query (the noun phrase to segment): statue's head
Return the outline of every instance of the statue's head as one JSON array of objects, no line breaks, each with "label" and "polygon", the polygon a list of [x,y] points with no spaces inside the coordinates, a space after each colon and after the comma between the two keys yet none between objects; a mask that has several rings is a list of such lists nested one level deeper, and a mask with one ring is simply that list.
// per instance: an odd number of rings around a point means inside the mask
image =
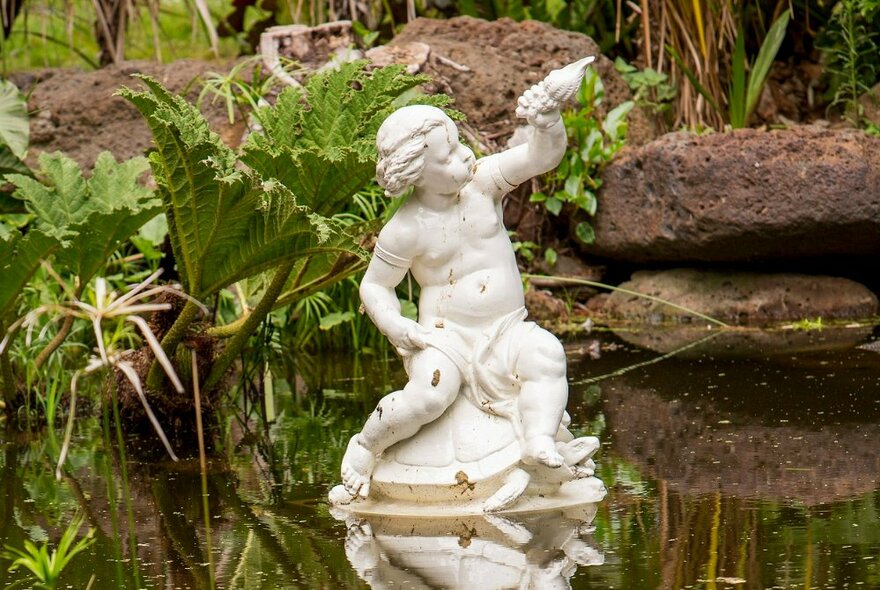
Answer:
[{"label": "statue's head", "polygon": [[427,186],[440,194],[455,193],[471,178],[474,156],[470,149],[460,143],[458,139],[458,131],[452,120],[439,108],[425,105],[413,105],[398,109],[383,122],[377,134],[377,180],[388,196],[396,197],[402,194],[411,186]]}]

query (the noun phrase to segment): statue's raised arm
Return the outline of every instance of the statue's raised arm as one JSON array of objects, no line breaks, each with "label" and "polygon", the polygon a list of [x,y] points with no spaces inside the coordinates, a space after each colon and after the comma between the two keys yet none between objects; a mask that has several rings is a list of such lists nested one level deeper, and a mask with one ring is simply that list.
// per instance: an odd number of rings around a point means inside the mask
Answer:
[{"label": "statue's raised arm", "polygon": [[527,120],[531,128],[526,143],[516,146],[497,155],[500,172],[504,179],[512,186],[518,185],[535,176],[553,170],[560,162],[566,150],[566,135],[560,112],[561,105],[573,97],[579,87],[586,68],[595,58],[590,56],[550,73],[544,80],[525,91],[517,101],[516,115]]}]

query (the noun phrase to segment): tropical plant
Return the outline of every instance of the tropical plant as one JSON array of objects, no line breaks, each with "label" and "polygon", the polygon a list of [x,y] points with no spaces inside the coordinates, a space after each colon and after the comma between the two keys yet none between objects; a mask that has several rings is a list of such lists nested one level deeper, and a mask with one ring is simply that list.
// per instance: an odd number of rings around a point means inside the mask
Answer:
[{"label": "tropical plant", "polygon": [[[626,117],[635,104],[631,101],[625,101],[609,111],[603,119],[599,118],[598,108],[604,97],[604,87],[595,69],[588,68],[578,94],[579,109],[563,112],[563,119],[569,139],[569,147],[559,166],[544,178],[545,190],[533,193],[530,198],[531,202],[542,203],[551,214],[559,215],[565,205],[570,203],[575,211],[581,211],[590,216],[594,216],[598,206],[597,193],[602,181],[599,174],[604,167],[624,145],[627,129]],[[596,237],[588,221],[580,221],[575,228],[575,236],[584,243],[592,243]],[[551,254],[549,263],[555,258]]]},{"label": "tropical plant", "polygon": [[[262,274],[263,287],[255,305],[233,322],[210,331],[210,336],[228,338],[224,350],[212,363],[203,390],[212,391],[271,310],[315,292],[364,267],[365,255],[357,242],[372,226],[346,226],[332,218],[375,173],[374,134],[397,97],[426,80],[423,76],[408,76],[400,65],[369,71],[364,61],[312,76],[305,88],[287,88],[279,95],[276,105],[261,108],[257,115],[264,133],[252,135],[239,154],[221,143],[196,107],[171,94],[152,78],[141,77],[147,91],[137,92],[126,88],[120,91],[146,118],[157,148],[149,157],[168,221],[170,240],[185,292],[201,302],[236,283]],[[171,358],[197,317],[198,304],[188,301],[161,342],[164,350]],[[148,378],[149,387],[158,388],[162,381],[156,365]],[[425,98],[428,102],[444,105],[446,97]]]},{"label": "tropical plant", "polygon": [[619,57],[614,62],[615,68],[628,85],[633,95],[633,101],[639,106],[657,115],[664,115],[669,112],[672,106],[671,102],[677,95],[676,88],[670,83],[668,74],[659,72],[651,68],[639,69]]},{"label": "tropical plant", "polygon": [[[98,155],[91,178],[85,179],[79,166],[69,158],[58,152],[40,155],[40,180],[19,174],[8,174],[5,179],[16,187],[14,196],[21,201],[31,217],[25,232],[9,227],[0,220],[0,274],[5,278],[0,285],[0,331],[6,340],[21,293],[41,263],[54,255],[56,270],[73,277],[73,297],[78,299],[86,285],[106,264],[111,254],[144,223],[159,212],[159,202],[139,181],[147,168],[146,160],[139,157],[119,164],[108,151]],[[4,348],[0,354],[5,395],[8,399],[15,394],[13,387],[14,379],[8,356],[8,349]],[[62,342],[71,328],[72,318],[67,318],[56,336],[38,358],[40,366]]]},{"label": "tropical plant", "polygon": [[94,529],[89,529],[88,534],[76,542],[76,538],[83,523],[83,516],[78,513],[64,531],[57,547],[49,554],[49,542],[45,543],[38,547],[30,540],[25,540],[23,549],[5,545],[5,549],[0,556],[11,561],[10,572],[22,567],[30,571],[33,578],[36,582],[35,587],[42,588],[48,590],[54,590],[64,569],[76,555],[88,548],[94,541]]},{"label": "tropical plant", "polygon": [[741,128],[746,126],[748,119],[756,106],[763,90],[766,79],[784,38],[790,17],[790,11],[785,9],[773,23],[764,38],[755,61],[750,63],[746,54],[746,39],[742,24],[738,25],[730,63],[729,78],[726,95],[719,96],[700,82],[698,74],[686,64],[684,59],[677,49],[669,44],[666,48],[678,67],[698,93],[715,112],[717,118],[723,121],[723,112],[722,99],[726,99],[728,110],[726,121],[734,128]]},{"label": "tropical plant", "polygon": [[754,61],[750,64],[747,59],[745,47],[745,35],[741,26],[738,29],[733,56],[731,77],[728,95],[729,121],[733,128],[741,128],[747,125],[748,119],[756,106],[763,90],[766,79],[784,38],[789,21],[790,11],[786,9],[772,24]]},{"label": "tropical plant", "polygon": [[880,35],[880,2],[876,0],[842,0],[834,6],[831,20],[825,32],[825,37],[822,41],[827,62],[826,68],[831,77],[832,100],[830,106],[841,106],[847,119],[856,126],[862,124],[864,107],[859,100],[863,94],[869,91],[880,75],[880,64],[878,42]]}]

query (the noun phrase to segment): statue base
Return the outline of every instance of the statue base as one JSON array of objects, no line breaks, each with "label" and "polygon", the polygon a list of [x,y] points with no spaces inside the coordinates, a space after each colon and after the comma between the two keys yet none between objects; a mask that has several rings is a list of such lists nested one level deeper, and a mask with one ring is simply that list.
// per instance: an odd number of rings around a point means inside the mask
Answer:
[{"label": "statue base", "polygon": [[565,460],[563,465],[553,468],[540,464],[525,464],[522,460],[519,441],[510,420],[477,408],[461,395],[439,419],[425,426],[414,436],[390,447],[378,460],[372,476],[368,498],[353,498],[341,485],[334,487],[328,496],[332,505],[344,511],[361,515],[432,516],[453,516],[476,515],[488,512],[533,512],[557,509],[601,501],[607,493],[604,484],[593,475],[595,466],[591,458],[600,446],[596,437],[575,438],[567,429],[566,419],[556,435],[556,448]]}]

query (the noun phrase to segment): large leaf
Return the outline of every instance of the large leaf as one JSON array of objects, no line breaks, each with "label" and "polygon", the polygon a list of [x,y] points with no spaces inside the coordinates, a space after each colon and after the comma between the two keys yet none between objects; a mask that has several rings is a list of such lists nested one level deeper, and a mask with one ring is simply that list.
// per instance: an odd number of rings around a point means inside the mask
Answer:
[{"label": "large leaf", "polygon": [[41,260],[48,258],[61,244],[60,240],[37,229],[31,229],[25,236],[17,230],[6,230],[0,231],[0,297],[0,318],[6,317],[13,309],[18,295],[39,267]]},{"label": "large leaf", "polygon": [[[305,89],[289,88],[282,92],[275,106],[265,108],[260,115],[266,133],[251,135],[241,160],[263,177],[277,179],[297,196],[298,202],[309,207],[315,212],[328,217],[345,210],[355,192],[375,175],[375,135],[382,122],[394,108],[395,102],[405,92],[426,81],[425,77],[408,75],[402,65],[366,71],[364,61],[341,65],[340,70],[318,74],[310,79]],[[419,100],[442,107],[448,103],[448,97],[438,96]]]},{"label": "large leaf", "polygon": [[282,147],[277,154],[250,147],[241,159],[264,178],[275,179],[297,196],[298,202],[308,206],[316,213],[328,217],[345,210],[355,192],[369,182],[375,173],[375,160],[366,158],[351,148],[338,148],[333,157],[321,150],[303,150]]},{"label": "large leaf", "polygon": [[19,159],[23,158],[28,146],[29,138],[29,123],[26,103],[17,87],[9,81],[0,80],[0,145],[8,146],[13,155]]},{"label": "large leaf", "polygon": [[135,158],[118,164],[109,151],[99,154],[90,179],[85,179],[78,164],[62,153],[40,154],[42,181],[19,175],[10,175],[8,179],[17,186],[15,196],[25,201],[28,210],[36,216],[36,227],[62,241],[63,248],[57,252],[56,266],[79,276],[83,283],[87,282],[104,267],[109,256],[142,225],[160,212],[160,200],[154,197],[151,191],[137,182],[149,168],[145,158]]},{"label": "large leaf", "polygon": [[153,79],[141,77],[148,89],[143,93],[124,88],[120,93],[135,105],[146,119],[152,131],[157,149],[150,158],[168,220],[172,244],[186,289],[197,297],[203,298],[234,282],[271,268],[283,262],[329,248],[344,248],[337,231],[329,221],[297,203],[297,197],[283,185],[271,179],[263,180],[252,171],[238,169],[234,154],[208,127],[199,110],[179,97],[172,95]]},{"label": "large leaf", "polygon": [[[120,94],[133,103],[147,120],[157,148],[150,158],[169,226],[169,234],[185,288],[196,297],[204,297],[232,283],[270,270],[282,263],[309,257],[308,271],[313,264],[331,274],[340,271],[348,272],[354,258],[360,267],[362,256],[355,237],[329,218],[349,208],[353,194],[375,174],[375,133],[400,95],[427,80],[423,77],[407,75],[401,66],[366,71],[366,62],[356,62],[312,77],[304,89],[287,88],[273,105],[260,110],[259,117],[265,133],[251,135],[240,159],[209,128],[199,110],[148,77],[141,77],[147,91],[120,90]],[[443,107],[449,98],[443,97],[424,100]]]}]

